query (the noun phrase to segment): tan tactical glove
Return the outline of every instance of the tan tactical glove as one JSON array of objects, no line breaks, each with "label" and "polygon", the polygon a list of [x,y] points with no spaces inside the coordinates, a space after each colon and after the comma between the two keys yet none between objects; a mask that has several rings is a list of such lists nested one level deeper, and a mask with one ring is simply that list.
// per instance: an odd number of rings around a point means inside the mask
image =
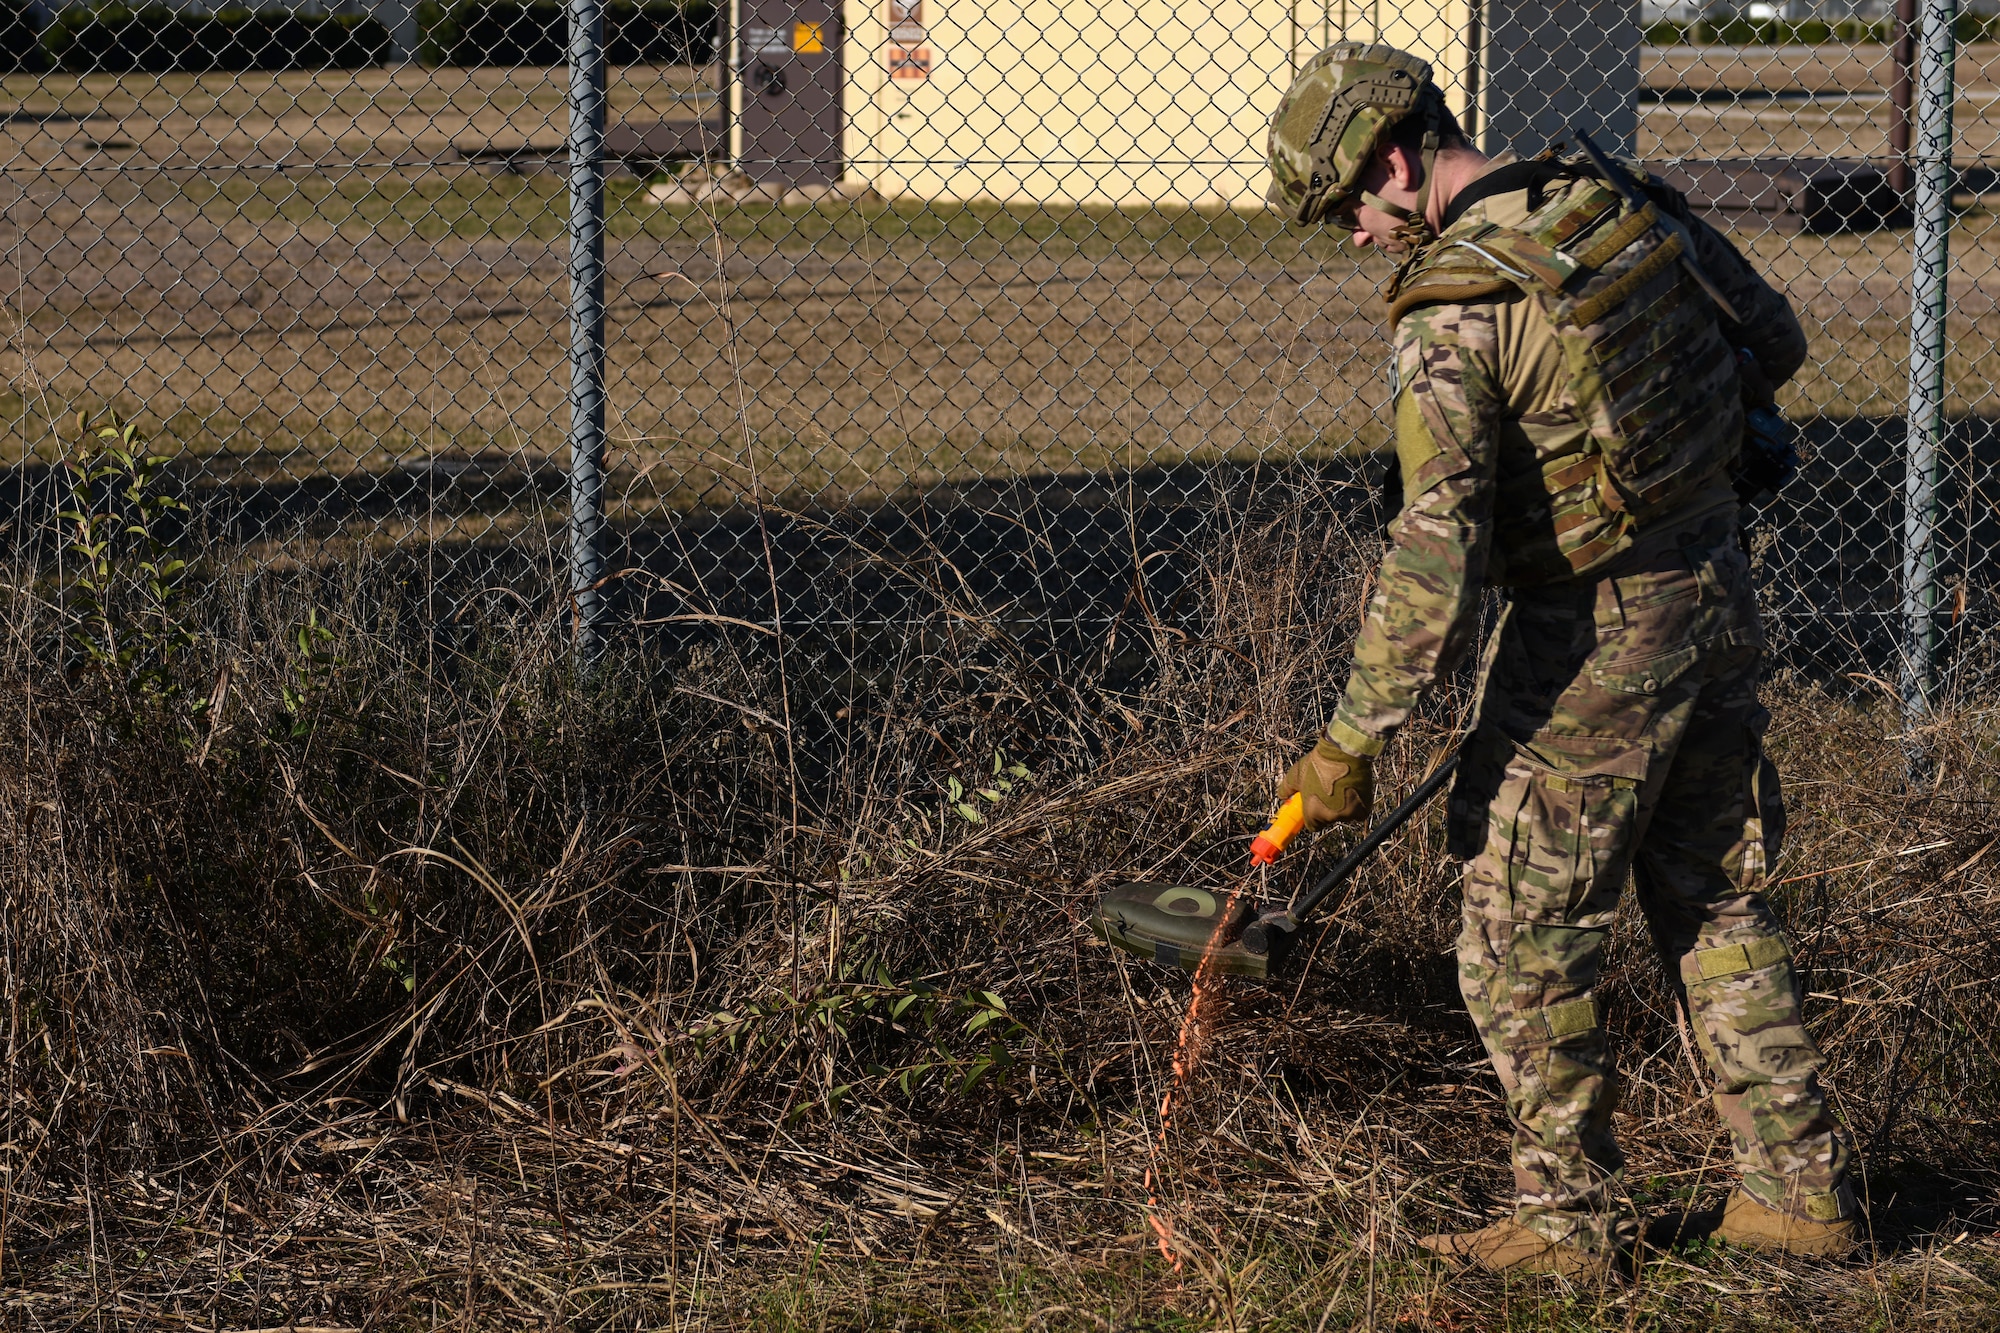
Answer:
[{"label": "tan tactical glove", "polygon": [[1331,823],[1365,820],[1372,806],[1373,793],[1372,760],[1346,752],[1324,737],[1289,770],[1277,794],[1280,804],[1297,792],[1303,799],[1304,831],[1312,831]]}]

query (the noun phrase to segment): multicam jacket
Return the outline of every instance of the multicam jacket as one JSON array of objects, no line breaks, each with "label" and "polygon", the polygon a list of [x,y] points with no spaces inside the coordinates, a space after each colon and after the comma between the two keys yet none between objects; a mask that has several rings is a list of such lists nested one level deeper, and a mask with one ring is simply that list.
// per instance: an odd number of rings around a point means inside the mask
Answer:
[{"label": "multicam jacket", "polygon": [[1661,231],[1637,220],[1585,166],[1501,160],[1451,201],[1439,236],[1405,272],[1390,305],[1397,375],[1396,442],[1405,496],[1355,650],[1354,671],[1327,736],[1352,754],[1377,754],[1438,676],[1455,664],[1471,637],[1482,586],[1527,588],[1615,574],[1652,559],[1682,531],[1738,503],[1727,474],[1740,442],[1744,419],[1733,349],[1746,348],[1773,384],[1789,380],[1806,358],[1805,336],[1784,297],[1764,282],[1724,237],[1689,214],[1681,196],[1654,180],[1647,193],[1686,224],[1700,264],[1745,321],[1728,321],[1685,273]]}]

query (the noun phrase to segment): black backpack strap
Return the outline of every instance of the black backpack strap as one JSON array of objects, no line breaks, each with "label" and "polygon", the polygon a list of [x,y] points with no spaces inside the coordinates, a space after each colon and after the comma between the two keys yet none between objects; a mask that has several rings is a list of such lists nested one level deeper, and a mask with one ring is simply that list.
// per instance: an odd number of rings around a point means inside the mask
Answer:
[{"label": "black backpack strap", "polygon": [[1571,164],[1539,158],[1502,165],[1475,179],[1452,198],[1443,215],[1440,233],[1450,228],[1475,203],[1488,198],[1521,190],[1527,190],[1529,211],[1533,212],[1542,206],[1549,186],[1559,181],[1576,179],[1580,174]]}]

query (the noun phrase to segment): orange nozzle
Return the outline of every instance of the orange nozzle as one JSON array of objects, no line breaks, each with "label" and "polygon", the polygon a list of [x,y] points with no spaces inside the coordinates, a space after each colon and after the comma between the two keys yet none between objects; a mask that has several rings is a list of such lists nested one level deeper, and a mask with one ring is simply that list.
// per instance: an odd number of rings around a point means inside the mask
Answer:
[{"label": "orange nozzle", "polygon": [[1300,831],[1304,822],[1302,795],[1294,794],[1280,808],[1266,828],[1256,836],[1251,847],[1250,860],[1253,865],[1267,865],[1273,863],[1286,846]]}]

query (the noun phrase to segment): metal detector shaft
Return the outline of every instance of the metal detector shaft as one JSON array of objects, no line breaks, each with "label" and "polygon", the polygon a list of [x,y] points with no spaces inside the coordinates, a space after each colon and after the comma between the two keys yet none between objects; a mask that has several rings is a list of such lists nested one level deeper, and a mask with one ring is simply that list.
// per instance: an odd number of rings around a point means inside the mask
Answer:
[{"label": "metal detector shaft", "polygon": [[1332,891],[1348,878],[1380,845],[1400,828],[1413,814],[1430,800],[1455,771],[1460,757],[1460,751],[1454,751],[1398,806],[1374,828],[1300,900],[1289,907],[1288,912],[1295,919],[1302,919],[1316,908]]}]

